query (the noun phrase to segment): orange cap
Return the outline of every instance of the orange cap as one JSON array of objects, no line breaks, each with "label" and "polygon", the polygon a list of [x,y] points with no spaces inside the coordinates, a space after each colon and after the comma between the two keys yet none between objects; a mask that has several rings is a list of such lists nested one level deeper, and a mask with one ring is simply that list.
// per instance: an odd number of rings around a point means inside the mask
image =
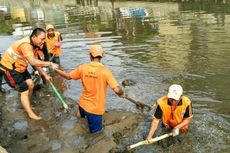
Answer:
[{"label": "orange cap", "polygon": [[89,52],[93,57],[101,56],[102,57],[104,53],[103,49],[101,45],[92,45],[91,47],[90,45]]},{"label": "orange cap", "polygon": [[46,27],[46,30],[53,29],[54,29],[54,26],[50,24],[49,23]]}]

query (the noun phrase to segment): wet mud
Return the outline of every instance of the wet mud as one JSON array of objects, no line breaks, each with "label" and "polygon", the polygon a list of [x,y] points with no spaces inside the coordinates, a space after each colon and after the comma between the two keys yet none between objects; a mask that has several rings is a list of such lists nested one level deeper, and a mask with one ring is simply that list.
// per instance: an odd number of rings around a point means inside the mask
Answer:
[{"label": "wet mud", "polygon": [[23,152],[24,153],[45,153],[49,152],[58,153],[69,153],[98,152],[102,153],[113,152],[121,152],[125,150],[125,146],[120,146],[120,140],[130,136],[133,131],[137,128],[139,122],[142,122],[145,118],[143,113],[135,113],[122,110],[110,110],[106,112],[103,118],[104,124],[104,131],[94,134],[90,134],[88,130],[86,119],[77,119],[75,116],[75,112],[77,108],[76,101],[65,97],[66,102],[70,108],[68,111],[64,110],[52,91],[47,85],[42,90],[36,91],[33,96],[32,105],[35,109],[36,112],[44,118],[40,121],[34,121],[28,118],[20,104],[19,99],[17,94],[11,97],[1,97],[3,101],[1,104],[1,116],[0,139],[0,143],[8,152],[13,153]]},{"label": "wet mud", "polygon": [[[131,152],[138,153],[142,152],[153,153],[176,153],[183,153],[187,152],[192,153],[208,153],[206,152],[215,153],[228,153],[230,150],[230,146],[228,145],[230,142],[230,137],[229,132],[230,134],[229,124],[226,119],[214,112],[212,112],[203,105],[193,104],[194,110],[193,108],[194,113],[192,123],[190,124],[189,131],[184,133],[180,132],[180,135],[176,137],[171,137],[162,140],[153,144],[149,145],[142,146],[135,149]],[[142,136],[147,135],[144,131],[148,131],[148,127],[150,124],[150,120],[149,116],[144,125],[140,124],[137,131],[142,131]],[[157,133],[156,131],[155,137],[170,132],[170,131],[162,128],[158,128]],[[140,141],[140,137],[135,140],[129,140],[130,143],[134,143]],[[140,130],[139,127],[143,127]]]},{"label": "wet mud", "polygon": [[[32,99],[32,105],[35,109],[35,112],[43,117],[43,120],[39,121],[34,121],[28,118],[21,105],[19,99],[19,95],[13,90],[8,91],[5,95],[1,96],[0,111],[0,144],[10,153],[84,153],[90,153],[94,152],[103,153],[113,153],[128,152],[137,153],[144,152],[149,153],[160,152],[175,153],[173,152],[182,153],[186,152],[195,153],[218,152],[225,153],[229,153],[230,136],[229,123],[227,118],[218,114],[207,108],[207,105],[197,104],[197,103],[193,105],[194,116],[188,132],[182,133],[177,137],[171,137],[150,145],[144,145],[128,151],[126,148],[130,145],[136,143],[145,139],[148,133],[149,127],[152,121],[151,112],[139,112],[137,109],[136,112],[132,112],[124,110],[108,110],[103,117],[104,130],[102,132],[94,134],[90,134],[88,130],[86,119],[77,119],[75,116],[77,105],[76,101],[69,98],[63,97],[70,108],[68,111],[63,108],[61,104],[55,96],[51,88],[46,84],[42,89],[35,92]],[[170,132],[170,131],[160,128],[159,128],[154,137]]]}]

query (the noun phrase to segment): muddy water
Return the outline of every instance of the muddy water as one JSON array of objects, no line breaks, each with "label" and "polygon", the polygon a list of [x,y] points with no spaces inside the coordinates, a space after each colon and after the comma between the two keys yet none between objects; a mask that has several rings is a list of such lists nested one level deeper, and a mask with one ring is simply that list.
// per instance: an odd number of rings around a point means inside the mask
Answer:
[{"label": "muddy water", "polygon": [[[125,79],[133,79],[137,84],[125,88],[126,92],[133,98],[144,101],[149,104],[154,103],[156,99],[165,94],[169,85],[173,83],[179,83],[184,87],[185,93],[192,100],[194,109],[194,118],[189,132],[171,141],[161,143],[138,148],[132,152],[230,152],[229,144],[230,138],[229,132],[230,117],[229,90],[230,83],[229,54],[229,35],[230,7],[228,3],[209,1],[209,3],[194,3],[190,2],[180,3],[126,2],[115,2],[113,6],[110,2],[100,1],[92,7],[86,3],[84,7],[73,1],[56,1],[56,3],[39,1],[4,1],[0,0],[2,8],[1,15],[1,38],[0,48],[1,52],[10,44],[25,34],[29,34],[32,27],[38,26],[43,27],[45,23],[53,23],[62,34],[64,39],[63,52],[61,59],[63,70],[70,71],[78,65],[89,61],[88,52],[89,45],[99,41],[105,49],[105,56],[102,62],[112,70],[117,79],[121,82]],[[126,111],[137,112],[135,105],[119,98],[109,90],[107,98],[107,110],[122,110],[126,115],[120,115],[115,119],[108,117],[107,121],[115,120],[123,125],[129,121],[129,128],[121,127],[117,131],[107,128],[100,139],[94,139],[94,136],[88,135],[84,121],[78,121],[74,116],[75,102],[79,97],[81,90],[81,82],[73,81],[67,81],[55,76],[55,84],[62,93],[72,107],[70,112],[64,111],[47,85],[33,97],[33,103],[37,112],[43,116],[44,121],[36,122],[28,120],[20,105],[17,93],[4,85],[8,93],[1,97],[1,145],[5,147],[11,152],[52,152],[72,152],[76,150],[83,152],[94,150],[102,151],[96,147],[104,146],[107,153],[109,149],[114,152],[124,152],[126,146],[144,139],[146,137],[151,120],[151,111],[143,115],[133,114],[136,122],[131,122],[132,118],[126,116],[131,113]],[[158,136],[165,131],[158,130]],[[134,14],[127,13],[130,9]],[[114,124],[105,124],[109,127]],[[94,143],[90,144],[93,139]]]}]

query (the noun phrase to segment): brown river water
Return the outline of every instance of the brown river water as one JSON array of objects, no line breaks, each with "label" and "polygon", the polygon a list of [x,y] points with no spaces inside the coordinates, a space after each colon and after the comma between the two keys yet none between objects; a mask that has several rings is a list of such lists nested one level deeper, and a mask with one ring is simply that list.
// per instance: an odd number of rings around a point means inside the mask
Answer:
[{"label": "brown river water", "polygon": [[[62,35],[63,41],[61,60],[61,65],[64,70],[70,71],[80,64],[90,62],[88,55],[88,47],[94,43],[101,43],[105,50],[105,56],[102,61],[104,65],[111,69],[119,82],[129,78],[137,83],[132,86],[124,87],[127,94],[134,99],[143,101],[150,105],[154,104],[156,99],[166,94],[169,86],[174,83],[182,84],[185,93],[192,101],[194,117],[188,133],[181,134],[179,138],[139,147],[131,151],[137,153],[143,152],[148,153],[159,152],[182,153],[186,152],[199,153],[230,153],[230,98],[229,94],[230,90],[230,7],[229,1],[210,1],[168,2],[124,1],[89,1],[61,0],[36,0],[31,1],[25,0],[0,0],[0,54],[12,43],[25,35],[29,35],[33,28],[38,26],[43,28],[46,23],[52,23]],[[149,129],[152,111],[143,113],[137,110],[134,104],[115,95],[112,90],[108,90],[107,97],[107,113],[105,117],[105,131],[97,135],[92,135],[88,133],[85,121],[78,120],[75,116],[76,104],[82,89],[80,81],[66,81],[54,74],[50,74],[54,77],[54,83],[72,109],[65,111],[48,85],[34,93],[32,104],[37,112],[44,118],[37,122],[29,120],[21,107],[18,93],[10,88],[3,82],[3,87],[7,92],[0,97],[0,145],[7,149],[9,153],[60,153],[91,152],[95,153],[118,152],[127,152],[126,147],[132,144],[145,139]],[[165,132],[159,130],[157,136]]]}]

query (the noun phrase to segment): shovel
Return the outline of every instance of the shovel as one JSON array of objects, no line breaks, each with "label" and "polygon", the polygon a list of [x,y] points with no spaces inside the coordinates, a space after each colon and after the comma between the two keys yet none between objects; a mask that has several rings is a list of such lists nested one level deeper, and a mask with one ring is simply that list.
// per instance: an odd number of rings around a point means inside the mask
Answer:
[{"label": "shovel", "polygon": [[123,98],[124,98],[135,104],[137,108],[142,110],[146,107],[149,112],[152,108],[151,106],[140,101],[137,101],[131,98],[126,94],[125,95]]},{"label": "shovel", "polygon": [[65,109],[66,109],[70,108],[68,106],[64,101],[62,97],[54,85],[50,80],[49,83],[52,89],[55,93],[58,98]]},{"label": "shovel", "polygon": [[[131,98],[126,94],[122,97],[124,98],[135,104],[138,109],[144,110],[144,108],[147,108],[148,112],[149,111],[153,108],[151,106],[140,101],[137,101]],[[132,80],[128,79],[124,80],[123,79],[122,83],[121,83],[124,88],[127,86],[132,86],[136,84],[136,82]]]}]

